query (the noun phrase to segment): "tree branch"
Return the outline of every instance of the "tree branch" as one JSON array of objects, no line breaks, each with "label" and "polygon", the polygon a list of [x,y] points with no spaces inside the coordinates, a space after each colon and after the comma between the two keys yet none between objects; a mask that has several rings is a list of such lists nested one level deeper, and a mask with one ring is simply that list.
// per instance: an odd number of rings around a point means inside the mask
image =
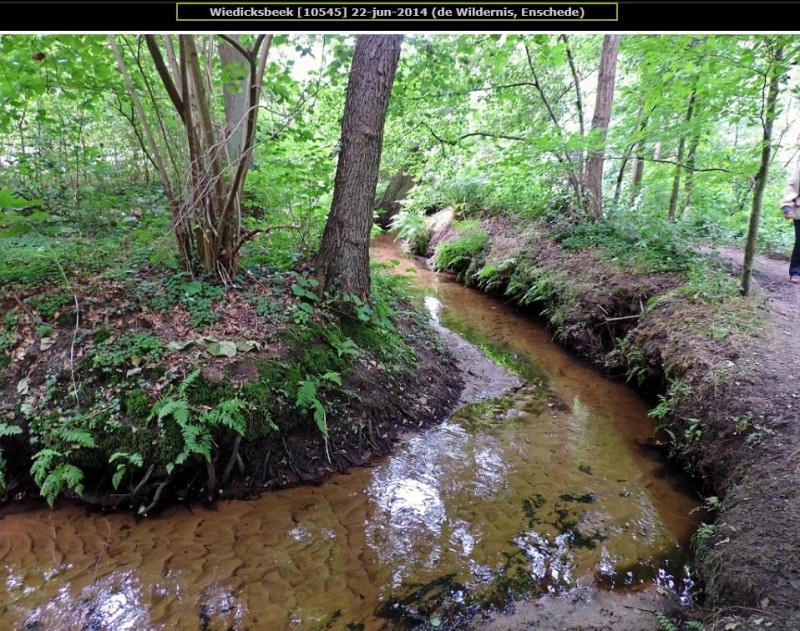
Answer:
[{"label": "tree branch", "polygon": [[243,46],[235,39],[225,34],[218,34],[218,38],[219,37],[238,51],[248,62],[253,63],[253,54]]},{"label": "tree branch", "polygon": [[578,114],[581,137],[585,135],[585,128],[581,93],[579,77],[568,39],[567,34],[563,34],[560,36],[566,47],[566,54],[571,71],[574,83],[576,95],[576,103]]},{"label": "tree branch", "polygon": [[240,236],[235,246],[231,257],[235,256],[243,245],[254,236],[260,233],[267,234],[273,230],[278,229],[300,229],[301,226],[294,224],[282,224],[278,225],[275,225],[264,228],[254,229],[246,232]]},{"label": "tree branch", "polygon": [[158,73],[168,93],[168,94],[180,116],[182,120],[184,116],[184,104],[179,94],[175,84],[168,70],[163,57],[155,39],[155,35],[145,35],[145,41]]},{"label": "tree branch", "polygon": [[609,156],[605,156],[605,159],[614,160],[634,159],[649,162],[663,163],[670,164],[695,172],[720,172],[731,173],[731,170],[722,167],[700,168],[692,167],[688,165],[674,160],[649,158],[638,155],[636,156]]}]

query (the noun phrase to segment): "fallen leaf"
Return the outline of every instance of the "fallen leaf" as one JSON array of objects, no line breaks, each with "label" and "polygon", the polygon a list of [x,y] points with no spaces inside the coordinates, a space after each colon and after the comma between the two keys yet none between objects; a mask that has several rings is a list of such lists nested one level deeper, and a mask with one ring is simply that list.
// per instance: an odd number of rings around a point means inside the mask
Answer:
[{"label": "fallen leaf", "polygon": [[235,344],[236,349],[241,352],[247,352],[253,350],[253,349],[260,350],[260,343],[256,341],[250,340],[237,340]]},{"label": "fallen leaf", "polygon": [[222,341],[210,343],[207,347],[208,352],[213,356],[217,357],[219,356],[234,357],[237,352],[236,344],[230,341],[224,340]]},{"label": "fallen leaf", "polygon": [[41,351],[45,351],[52,347],[56,342],[55,337],[43,337],[40,342],[40,347]]},{"label": "fallen leaf", "polygon": [[770,601],[769,598],[766,597],[761,600],[760,605],[762,609],[766,609],[769,605]]},{"label": "fallen leaf", "polygon": [[168,349],[174,351],[180,351],[195,343],[197,341],[192,339],[181,341],[176,340],[170,342],[166,345]]},{"label": "fallen leaf", "polygon": [[29,385],[28,378],[24,378],[18,382],[17,386],[17,390],[18,394],[23,395],[27,394],[29,389]]}]

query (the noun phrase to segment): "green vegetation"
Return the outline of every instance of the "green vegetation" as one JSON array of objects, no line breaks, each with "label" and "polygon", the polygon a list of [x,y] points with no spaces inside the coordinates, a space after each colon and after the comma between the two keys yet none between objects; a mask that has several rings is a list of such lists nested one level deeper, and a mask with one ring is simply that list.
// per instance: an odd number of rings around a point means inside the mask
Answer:
[{"label": "green vegetation", "polygon": [[[127,505],[148,513],[168,487],[196,486],[211,496],[243,469],[248,444],[284,445],[287,437],[302,436],[330,450],[338,431],[359,433],[364,425],[348,416],[364,385],[406,376],[415,367],[422,323],[396,278],[358,264],[359,283],[330,278],[334,264],[366,250],[349,231],[325,257],[320,254],[343,144],[341,122],[356,40],[347,36],[115,37],[25,35],[0,39],[4,68],[0,133],[5,149],[0,185],[0,286],[4,287],[0,357],[7,417],[0,421],[0,473],[14,443],[48,502],[63,492],[112,487]],[[385,124],[381,180],[388,187],[393,173],[405,173],[416,184],[401,198],[392,224],[416,254],[435,248],[435,268],[519,305],[540,308],[563,341],[598,345],[631,381],[652,386],[656,362],[669,363],[655,415],[662,422],[733,373],[723,361],[709,366],[705,383],[688,380],[688,364],[653,349],[667,325],[680,330],[685,349],[693,339],[735,346],[759,328],[755,303],[743,300],[726,267],[698,247],[741,243],[749,234],[765,250],[786,253],[792,239],[778,212],[765,212],[758,235],[747,227],[761,194],[774,206],[792,157],[778,143],[790,136],[784,70],[799,46],[795,36],[565,36],[535,35],[412,35],[405,40]],[[615,79],[612,121],[604,128],[589,128],[590,109],[611,108],[582,79],[598,68]],[[770,431],[745,415],[731,419],[732,431],[756,442]],[[705,428],[688,417],[671,429],[679,442],[697,444]],[[428,214],[446,207],[456,217],[451,226],[434,225]],[[606,156],[600,193],[591,179],[601,148]],[[769,179],[762,163],[765,142],[778,152]],[[188,74],[208,87],[183,94]],[[240,61],[222,61],[232,51]]]}]

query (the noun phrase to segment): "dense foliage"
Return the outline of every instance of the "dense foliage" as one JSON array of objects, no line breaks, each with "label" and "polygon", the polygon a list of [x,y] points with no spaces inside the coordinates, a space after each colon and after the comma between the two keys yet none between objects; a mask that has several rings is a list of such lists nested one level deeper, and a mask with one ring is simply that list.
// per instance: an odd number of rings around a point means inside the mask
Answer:
[{"label": "dense foliage", "polygon": [[[8,35],[0,37],[0,272],[4,320],[0,338],[0,370],[21,359],[20,348],[32,341],[43,351],[57,343],[74,356],[47,388],[53,400],[27,401],[27,382],[14,383],[20,401],[0,412],[0,444],[7,449],[26,429],[36,482],[51,501],[64,487],[83,492],[82,466],[105,470],[116,487],[128,483],[130,501],[144,510],[154,497],[138,493],[157,466],[166,477],[188,460],[211,462],[216,444],[227,444],[225,477],[236,463],[240,438],[276,430],[273,421],[255,429],[253,411],[266,395],[255,388],[202,399],[197,368],[166,374],[161,366],[167,341],[144,330],[116,331],[107,321],[137,308],[150,315],[178,313],[214,352],[247,352],[230,346],[234,336],[211,338],[208,334],[244,294],[257,315],[325,346],[325,358],[299,357],[294,372],[269,373],[282,405],[327,437],[326,411],[351,361],[368,356],[402,364],[402,346],[380,287],[373,303],[356,296],[321,295],[307,263],[317,251],[331,204],[353,37],[276,35],[262,68],[250,67],[263,76],[251,156],[240,184],[232,183],[236,160],[206,180],[199,171],[216,169],[211,155],[230,137],[226,100],[246,71],[220,63],[215,37],[150,42],[131,36],[116,36],[117,59],[107,37],[85,35]],[[439,247],[437,265],[474,278],[481,287],[509,287],[503,266],[469,269],[489,238],[475,220],[492,214],[524,229],[543,229],[568,249],[598,249],[604,258],[648,272],[704,273],[691,244],[742,243],[747,234],[770,114],[768,100],[771,76],[777,80],[771,167],[757,242],[763,250],[786,252],[792,237],[776,205],[796,153],[797,36],[625,35],[620,42],[611,120],[606,138],[591,126],[603,38],[597,35],[530,35],[417,35],[406,38],[389,106],[376,202],[400,174],[413,180],[413,189],[401,200],[394,225],[424,253],[431,233],[425,215],[448,206],[455,212],[460,240]],[[211,241],[222,224],[203,220],[219,210],[204,196],[226,177],[225,195],[238,210],[233,251],[218,248],[216,261],[243,257],[220,274],[176,238],[175,226],[191,213],[190,239]],[[181,93],[208,108],[204,154],[185,122],[187,108],[175,110],[154,45],[177,83],[203,84],[203,99],[187,88]],[[586,161],[604,150],[603,217],[588,214],[580,185]],[[132,439],[137,422],[151,427],[163,449]],[[97,448],[116,433],[131,440],[105,445],[105,462],[96,462]],[[530,279],[516,293],[535,299]],[[242,35],[241,45],[248,50],[261,40]],[[143,112],[138,112],[132,93],[140,95]],[[344,326],[328,316],[345,313]],[[183,65],[194,65],[191,81]],[[176,189],[184,190],[176,208]]]}]

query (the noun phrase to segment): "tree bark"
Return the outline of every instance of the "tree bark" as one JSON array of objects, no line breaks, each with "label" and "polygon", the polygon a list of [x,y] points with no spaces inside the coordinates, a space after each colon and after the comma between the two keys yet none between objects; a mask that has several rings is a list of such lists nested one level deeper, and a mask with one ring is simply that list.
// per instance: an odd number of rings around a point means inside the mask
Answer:
[{"label": "tree bark", "polygon": [[[223,99],[227,129],[226,134],[229,165],[235,165],[240,157],[244,146],[245,124],[248,96],[248,62],[235,47],[221,38],[218,42],[218,52],[223,72],[229,80],[223,82]],[[239,35],[229,35],[233,39],[239,41]],[[234,79],[238,76],[239,80]]]},{"label": "tree bark", "polygon": [[696,156],[700,141],[700,133],[698,132],[693,135],[687,156],[687,172],[684,187],[684,200],[680,210],[681,216],[691,206],[691,200],[694,190],[694,171],[696,164]]},{"label": "tree bark", "polygon": [[[680,189],[681,171],[685,156],[686,136],[686,131],[680,136],[676,161],[678,164],[676,165],[672,188],[668,208],[668,218],[670,222],[674,222],[676,218],[676,214]],[[696,105],[696,86],[692,91],[689,102],[684,121],[687,126],[691,123]]]},{"label": "tree bark", "polygon": [[593,150],[588,158],[584,174],[585,191],[586,197],[585,206],[594,220],[602,217],[602,182],[604,158],[604,145],[607,135],[612,111],[615,79],[618,51],[621,35],[606,35],[603,41],[595,109],[592,124],[592,132],[597,131],[599,137],[597,149]]},{"label": "tree bark", "polygon": [[641,192],[644,168],[645,161],[639,157],[643,149],[643,142],[639,142],[634,150],[637,157],[634,158],[634,166],[632,171],[631,186],[629,197],[629,205],[633,207]]},{"label": "tree bark", "polygon": [[[628,163],[632,161],[634,166],[634,173],[639,163],[638,154],[633,154],[641,144],[641,140],[635,140],[626,148],[616,181],[614,197],[614,203],[617,204],[621,196],[622,184]],[[640,138],[646,127],[649,119],[649,115],[643,117],[643,104],[640,103],[636,116],[642,120],[633,129],[634,139]]]},{"label": "tree bark", "polygon": [[335,178],[333,200],[320,248],[315,259],[322,281],[323,289],[328,290],[336,283],[342,294],[355,294],[362,298],[368,297],[370,292],[369,257],[369,240],[380,161],[385,118],[401,48],[402,35],[359,35],[356,41],[342,120],[341,149]]},{"label": "tree bark", "polygon": [[776,49],[772,57],[769,70],[769,83],[767,89],[765,112],[762,118],[763,131],[761,157],[759,169],[755,177],[755,183],[748,231],[745,249],[741,282],[741,292],[743,296],[749,295],[759,222],[762,208],[763,196],[766,185],[771,157],[773,124],[776,117],[780,78],[783,70],[783,45],[775,42]]},{"label": "tree bark", "polygon": [[399,211],[401,207],[400,203],[415,185],[413,178],[406,171],[408,165],[403,165],[392,177],[386,189],[377,204],[378,213],[376,221],[379,225],[385,229],[389,228],[394,217]]}]

